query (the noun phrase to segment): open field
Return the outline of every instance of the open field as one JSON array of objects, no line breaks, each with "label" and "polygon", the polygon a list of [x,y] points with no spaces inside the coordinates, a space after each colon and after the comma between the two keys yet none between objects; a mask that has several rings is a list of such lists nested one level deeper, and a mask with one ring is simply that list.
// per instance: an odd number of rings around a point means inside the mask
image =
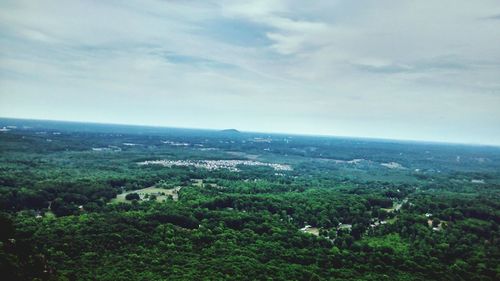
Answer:
[{"label": "open field", "polygon": [[116,198],[111,200],[111,203],[132,202],[124,198],[129,194],[135,193],[139,194],[141,200],[149,200],[149,197],[153,195],[156,196],[156,202],[162,202],[168,199],[170,195],[174,201],[178,201],[178,193],[181,187],[172,188],[172,189],[159,188],[152,186],[154,187],[150,187],[142,189],[130,191],[117,195]]},{"label": "open field", "polygon": [[319,236],[319,228],[315,227],[305,227],[299,230],[303,231],[302,232],[310,234],[317,236]]}]

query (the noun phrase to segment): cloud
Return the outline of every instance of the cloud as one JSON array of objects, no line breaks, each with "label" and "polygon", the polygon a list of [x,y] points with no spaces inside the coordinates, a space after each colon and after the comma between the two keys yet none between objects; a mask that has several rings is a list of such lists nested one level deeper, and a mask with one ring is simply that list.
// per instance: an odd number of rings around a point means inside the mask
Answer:
[{"label": "cloud", "polygon": [[390,62],[374,61],[362,61],[353,63],[353,66],[360,70],[373,73],[386,74],[409,73],[436,73],[436,71],[462,71],[472,67],[476,67],[480,64],[486,64],[488,63],[472,62],[465,62],[461,57],[446,56],[442,57],[430,58],[418,61],[415,61],[411,64],[406,64]]},{"label": "cloud", "polygon": [[488,17],[484,17],[481,19],[492,20],[500,20],[500,14],[494,14],[496,15],[486,16]]},{"label": "cloud", "polygon": [[281,131],[363,136],[499,143],[500,101],[500,36],[497,31],[500,25],[491,11],[500,10],[498,1],[345,1],[340,0],[305,3],[301,1],[232,1],[226,0],[200,1],[35,1],[2,1],[0,12],[0,115],[10,116],[86,120],[90,121],[221,128],[234,127],[245,130]]},{"label": "cloud", "polygon": [[293,18],[293,12],[290,6],[284,1],[262,1],[250,1],[243,3],[238,3],[234,4],[234,1],[229,4],[223,6],[223,15],[230,18],[244,18],[251,22],[267,27],[269,31],[265,33],[267,38],[271,40],[271,48],[279,54],[288,55],[294,54],[307,49],[316,47],[321,45],[321,34],[325,34],[329,28],[327,23]]}]

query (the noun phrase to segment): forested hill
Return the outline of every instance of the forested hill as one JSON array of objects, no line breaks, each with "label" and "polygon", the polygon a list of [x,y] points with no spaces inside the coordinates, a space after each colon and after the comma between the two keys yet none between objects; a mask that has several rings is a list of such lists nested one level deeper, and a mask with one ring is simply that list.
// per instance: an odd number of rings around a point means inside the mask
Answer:
[{"label": "forested hill", "polygon": [[0,270],[2,280],[500,280],[500,148],[495,147],[273,134],[116,125],[9,119],[0,119]]}]

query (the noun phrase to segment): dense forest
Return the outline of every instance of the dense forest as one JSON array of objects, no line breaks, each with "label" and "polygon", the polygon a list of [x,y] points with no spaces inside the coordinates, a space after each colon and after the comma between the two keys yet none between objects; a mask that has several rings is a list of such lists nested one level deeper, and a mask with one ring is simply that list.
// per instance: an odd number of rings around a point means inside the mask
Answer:
[{"label": "dense forest", "polygon": [[8,119],[0,119],[0,270],[2,280],[328,280],[500,280],[500,148],[496,147],[364,139],[249,133],[232,130],[215,131]]}]

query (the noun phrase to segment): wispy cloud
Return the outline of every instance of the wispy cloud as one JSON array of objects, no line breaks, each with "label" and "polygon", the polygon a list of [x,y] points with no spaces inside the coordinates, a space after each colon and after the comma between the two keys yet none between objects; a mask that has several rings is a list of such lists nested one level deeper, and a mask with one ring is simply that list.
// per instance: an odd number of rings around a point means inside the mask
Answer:
[{"label": "wispy cloud", "polygon": [[494,15],[483,17],[480,19],[493,20],[500,20],[500,14],[496,14]]}]

